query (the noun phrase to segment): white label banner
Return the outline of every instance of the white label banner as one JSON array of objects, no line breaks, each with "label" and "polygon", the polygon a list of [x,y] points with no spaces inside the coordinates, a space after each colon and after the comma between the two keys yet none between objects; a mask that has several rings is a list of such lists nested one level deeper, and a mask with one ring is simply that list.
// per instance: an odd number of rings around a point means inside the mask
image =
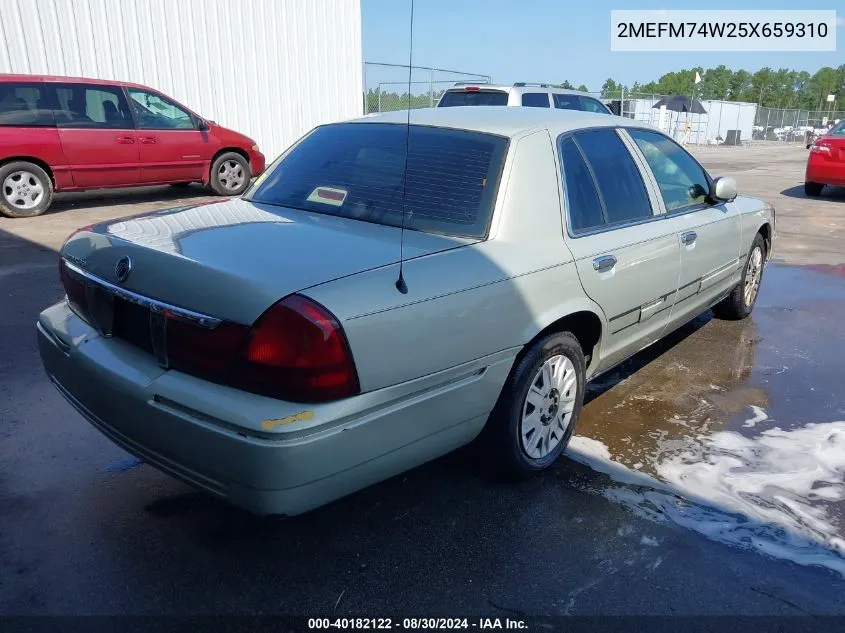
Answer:
[{"label": "white label banner", "polygon": [[836,10],[611,10],[611,51],[621,51],[836,51],[837,19]]}]

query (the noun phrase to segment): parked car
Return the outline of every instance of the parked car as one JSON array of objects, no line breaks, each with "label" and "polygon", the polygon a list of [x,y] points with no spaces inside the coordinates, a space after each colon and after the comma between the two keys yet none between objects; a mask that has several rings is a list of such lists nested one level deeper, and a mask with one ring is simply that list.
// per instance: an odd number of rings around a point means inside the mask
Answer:
[{"label": "parked car", "polygon": [[810,148],[806,169],[804,189],[807,196],[820,196],[825,185],[836,186],[845,186],[845,119],[843,119],[815,141]]},{"label": "parked car", "polygon": [[410,113],[396,112],[317,127],[288,150],[240,199],[156,213],[80,229],[60,249],[60,275],[67,297],[41,313],[37,323],[39,348],[47,374],[67,400],[116,444],[171,475],[260,514],[299,514],[472,442],[485,428],[491,463],[520,476],[547,468],[563,453],[579,418],[586,383],[711,307],[719,316],[741,320],[752,312],[775,236],[775,211],[766,202],[738,195],[732,178],[712,178],[689,153],[662,132],[630,119],[582,112],[550,113],[531,108],[424,109]]},{"label": "parked car", "polygon": [[438,101],[437,107],[474,106],[520,106],[576,110],[606,114],[612,114],[611,110],[597,98],[586,93],[573,90],[556,88],[546,84],[532,84],[521,82],[512,86],[479,84],[458,83],[453,87],[446,90]]},{"label": "parked car", "polygon": [[264,171],[265,159],[252,139],[204,119],[169,97],[147,87],[130,83],[77,78],[0,74],[0,214],[12,217],[29,217],[42,214],[48,209],[54,192],[167,184],[181,185],[196,182],[205,183],[218,195],[239,195],[248,187],[251,178]]}]

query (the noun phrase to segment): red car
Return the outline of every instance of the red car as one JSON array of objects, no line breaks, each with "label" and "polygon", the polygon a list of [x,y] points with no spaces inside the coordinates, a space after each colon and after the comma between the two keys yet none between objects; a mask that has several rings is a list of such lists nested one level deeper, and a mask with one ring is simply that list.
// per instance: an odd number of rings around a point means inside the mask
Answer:
[{"label": "red car", "polygon": [[77,191],[100,188],[203,182],[219,195],[239,195],[248,187],[251,178],[265,170],[265,158],[252,139],[206,120],[175,101],[152,89],[131,83],[75,78],[22,75],[0,75],[0,213],[12,217],[35,217],[48,209],[54,191]]},{"label": "red car", "polygon": [[845,120],[842,120],[825,134],[815,141],[811,147],[806,169],[804,189],[807,196],[819,196],[825,185],[845,186]]}]

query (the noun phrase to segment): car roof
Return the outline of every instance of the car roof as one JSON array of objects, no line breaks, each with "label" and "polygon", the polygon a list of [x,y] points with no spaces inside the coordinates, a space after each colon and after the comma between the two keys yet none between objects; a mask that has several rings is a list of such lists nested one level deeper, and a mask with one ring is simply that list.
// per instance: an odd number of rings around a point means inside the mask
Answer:
[{"label": "car roof", "polygon": [[5,82],[24,82],[67,83],[80,83],[140,88],[147,90],[151,90],[149,87],[139,84],[129,82],[89,78],[46,75],[14,74],[0,74],[0,83]]},{"label": "car roof", "polygon": [[427,108],[395,111],[378,114],[372,114],[350,121],[354,123],[399,123],[404,124],[410,119],[410,124],[473,131],[512,137],[528,132],[543,129],[547,129],[557,134],[568,131],[586,128],[616,126],[653,128],[650,125],[628,118],[607,114],[575,110],[525,107],[481,106],[459,106],[444,108]]},{"label": "car roof", "polygon": [[491,90],[507,92],[524,93],[545,93],[578,95],[592,98],[600,101],[601,99],[595,95],[587,92],[571,89],[559,88],[548,85],[527,84],[525,85],[497,85],[481,83],[461,83],[448,88],[443,92],[462,92],[468,87],[478,88],[480,90]]}]

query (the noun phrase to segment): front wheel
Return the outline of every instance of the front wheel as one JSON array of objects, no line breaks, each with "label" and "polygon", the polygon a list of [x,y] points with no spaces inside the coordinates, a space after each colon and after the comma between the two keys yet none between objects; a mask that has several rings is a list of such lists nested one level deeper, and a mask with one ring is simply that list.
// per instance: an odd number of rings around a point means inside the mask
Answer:
[{"label": "front wheel", "polygon": [[498,403],[489,421],[489,434],[498,467],[508,475],[520,477],[549,468],[564,451],[570,440],[581,412],[585,388],[585,360],[579,341],[569,332],[551,334],[534,343],[515,367],[504,387]]},{"label": "front wheel", "polygon": [[821,195],[824,185],[820,183],[810,182],[805,182],[804,186],[805,194],[811,197],[816,197]]},{"label": "front wheel", "polygon": [[248,187],[251,176],[249,164],[243,156],[234,152],[229,152],[221,155],[212,164],[210,176],[210,187],[216,194],[226,196],[236,196],[242,194]]},{"label": "front wheel", "polygon": [[763,274],[766,258],[766,245],[763,236],[758,232],[753,242],[740,281],[728,297],[712,308],[714,313],[719,318],[731,320],[741,320],[750,315],[756,303]]}]

